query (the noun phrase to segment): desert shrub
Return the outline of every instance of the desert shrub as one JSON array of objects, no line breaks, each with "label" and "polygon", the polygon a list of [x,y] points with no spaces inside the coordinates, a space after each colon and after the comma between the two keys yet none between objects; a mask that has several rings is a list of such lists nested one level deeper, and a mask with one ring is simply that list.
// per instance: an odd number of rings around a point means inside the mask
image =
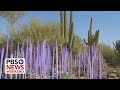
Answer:
[{"label": "desert shrub", "polygon": [[115,50],[110,47],[109,45],[105,44],[101,44],[103,48],[102,51],[103,49],[103,56],[107,63],[109,63],[109,65],[114,66],[118,65],[117,64],[117,58]]},{"label": "desert shrub", "polygon": [[[60,28],[60,24],[59,23],[51,22],[44,23],[44,24],[40,22],[41,21],[37,18],[34,18],[30,20],[29,23],[25,24],[27,23],[25,23],[18,25],[19,26],[15,29],[11,28],[10,29],[8,33],[8,36],[10,40],[12,36],[13,40],[13,44],[15,45],[12,45],[16,48],[13,49],[18,48],[15,46],[17,46],[19,40],[20,45],[22,44],[22,40],[24,40],[26,43],[26,41],[30,36],[33,40],[34,45],[36,45],[37,41],[42,42],[45,37],[46,40],[48,44],[49,42],[50,46],[55,46],[56,41],[57,39],[58,45],[60,48],[63,43],[64,43],[62,39],[60,34],[61,34]],[[82,41],[81,38],[74,33],[75,38],[75,42],[73,43],[75,43],[73,47],[73,50],[76,51],[78,50],[78,47],[79,49]],[[1,35],[0,40],[0,45],[1,47],[3,43],[4,45],[6,41],[6,39],[7,36],[5,35]],[[69,38],[69,33],[67,29],[67,41]]]},{"label": "desert shrub", "polygon": [[120,65],[120,40],[117,40],[114,44],[113,42],[114,46],[114,50],[116,51],[117,59],[117,64]]}]

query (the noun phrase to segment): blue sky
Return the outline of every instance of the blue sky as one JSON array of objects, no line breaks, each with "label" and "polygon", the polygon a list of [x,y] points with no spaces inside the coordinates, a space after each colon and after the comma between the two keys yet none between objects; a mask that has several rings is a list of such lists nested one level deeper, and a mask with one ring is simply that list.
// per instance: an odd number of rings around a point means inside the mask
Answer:
[{"label": "blue sky", "polygon": [[[83,38],[86,38],[87,39],[88,32],[89,28],[90,18],[93,17],[93,32],[94,32],[98,29],[100,29],[100,41],[98,42],[103,42],[110,45],[111,46],[113,46],[112,43],[113,42],[120,39],[120,11],[74,11],[74,29],[76,34]],[[26,23],[28,22],[30,18],[36,17],[40,17],[40,21],[44,23],[48,21],[53,21],[58,22],[59,20],[59,11],[30,11],[26,14],[28,15],[24,17],[18,22],[26,22]],[[6,33],[7,31],[6,26],[7,24],[5,20],[0,18],[0,30],[1,28],[0,33]],[[69,20],[69,16],[68,14],[68,18]]]}]

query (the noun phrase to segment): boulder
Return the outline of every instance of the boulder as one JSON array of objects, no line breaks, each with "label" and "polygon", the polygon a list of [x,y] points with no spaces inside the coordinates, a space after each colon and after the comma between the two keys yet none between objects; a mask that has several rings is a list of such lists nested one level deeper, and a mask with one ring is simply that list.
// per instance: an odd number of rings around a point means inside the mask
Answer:
[{"label": "boulder", "polygon": [[118,77],[116,78],[108,78],[111,79],[120,79]]},{"label": "boulder", "polygon": [[116,78],[117,76],[118,75],[114,73],[110,73],[110,77],[112,78]]},{"label": "boulder", "polygon": [[111,71],[114,73],[118,73],[117,72],[115,69]]},{"label": "boulder", "polygon": [[119,77],[116,77],[116,79],[119,79]]},{"label": "boulder", "polygon": [[80,79],[84,79],[86,78],[82,76],[81,78],[80,76]]}]

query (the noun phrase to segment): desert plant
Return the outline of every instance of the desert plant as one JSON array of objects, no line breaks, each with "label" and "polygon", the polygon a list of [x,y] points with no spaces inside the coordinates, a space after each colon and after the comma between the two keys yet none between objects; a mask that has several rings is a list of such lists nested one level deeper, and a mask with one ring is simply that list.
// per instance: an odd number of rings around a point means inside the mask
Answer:
[{"label": "desert plant", "polygon": [[99,30],[96,31],[94,36],[93,34],[92,36],[92,23],[93,19],[91,18],[90,24],[90,28],[88,32],[88,44],[84,38],[85,45],[86,44],[90,46],[91,47],[95,42],[95,45],[98,45],[99,35]]},{"label": "desert plant", "polygon": [[[70,18],[70,23],[69,30],[68,32],[67,26],[67,22],[66,11],[64,11],[64,15],[62,18],[62,13],[60,13],[61,17],[61,26],[61,30],[59,24],[54,23],[42,24],[40,23],[38,19],[36,20],[31,20],[29,24],[30,25],[23,24],[18,30],[14,29],[10,30],[8,37],[5,38],[5,43],[3,44],[4,43],[1,44],[0,53],[1,60],[0,69],[0,76],[3,72],[4,74],[2,64],[4,61],[3,57],[4,58],[11,57],[13,54],[13,57],[24,57],[26,61],[26,65],[25,67],[28,72],[28,74],[22,75],[16,75],[15,78],[24,79],[29,78],[27,79],[32,79],[33,73],[34,75],[35,73],[34,78],[36,78],[39,76],[40,79],[45,78],[47,77],[48,79],[52,78],[52,79],[56,78],[57,79],[63,79],[61,78],[67,79],[74,78],[70,76],[72,75],[76,75],[78,79],[79,78],[81,73],[84,78],[91,79],[102,79],[102,75],[103,63],[104,61],[102,52],[101,48],[96,48],[98,41],[99,33],[99,29],[96,33],[94,37],[94,35],[92,35],[92,18],[91,20],[90,29],[88,33],[89,34],[88,41],[88,46],[82,44],[82,46],[80,49],[81,44],[81,40],[80,39],[73,31],[72,13],[71,11]],[[7,79],[8,75],[5,74],[4,78]],[[70,52],[71,48],[72,50],[73,52]],[[10,76],[10,78],[14,78],[12,77]],[[89,59],[92,58],[93,60]],[[61,34],[65,33],[64,34],[64,35]],[[62,38],[63,36],[64,40]],[[76,51],[73,51],[75,49]],[[64,21],[64,26],[63,24]],[[34,74],[33,72],[34,69]]]},{"label": "desert plant", "polygon": [[[34,45],[37,44],[37,41],[42,42],[42,41],[45,37],[47,41],[50,45],[51,46],[55,46],[55,42],[57,39],[59,48],[60,50],[61,45],[65,44],[64,43],[63,38],[62,40],[60,33],[61,35],[60,24],[58,23],[50,22],[43,24],[39,21],[39,18],[33,18],[33,20],[32,18],[28,24],[26,24],[24,23],[19,25],[17,28],[18,29],[11,29],[11,27],[8,33],[9,43],[11,38],[11,36],[14,40],[13,39],[14,44],[13,47],[16,47],[17,45],[18,40],[21,46],[23,38],[26,43],[26,39],[29,37],[33,38],[34,42],[33,40]],[[74,51],[78,51],[78,49],[80,46],[82,42],[81,38],[74,34],[75,41],[74,39],[75,45],[73,46],[74,50]],[[4,33],[2,36],[1,34],[0,41],[0,45],[1,47],[3,43],[4,44],[6,41],[7,36]],[[67,32],[67,38],[69,38],[69,33],[67,30],[66,34]]]},{"label": "desert plant", "polygon": [[5,19],[11,24],[13,24],[19,19],[25,15],[26,15],[26,12],[24,11],[0,11],[0,16]]},{"label": "desert plant", "polygon": [[73,75],[75,74],[70,74],[70,72],[64,72],[62,75],[62,79],[75,79],[77,78]]},{"label": "desert plant", "polygon": [[96,47],[98,45],[99,35],[99,30],[96,31],[94,36],[93,34],[92,36],[92,20],[93,22],[92,17],[90,23],[90,28],[88,32],[88,42],[86,42],[85,38],[84,40],[85,44],[89,46],[90,48],[90,53],[91,63],[93,59],[92,56],[92,52],[93,54],[92,50],[93,48],[92,47],[94,43]]},{"label": "desert plant", "polygon": [[71,48],[72,50],[74,46],[73,46],[75,41],[74,30],[73,16],[73,11],[70,11],[70,17],[69,30],[69,37],[68,41],[66,36],[67,34],[68,29],[67,31],[67,13],[65,10],[63,14],[63,11],[60,11],[60,15],[61,29],[61,37],[71,52]]},{"label": "desert plant", "polygon": [[116,62],[119,66],[120,64],[120,40],[117,40],[114,44],[113,42],[115,52],[117,53],[115,53],[117,56],[117,61]]},{"label": "desert plant", "polygon": [[104,59],[105,59],[107,63],[109,63],[110,66],[116,66],[117,64],[117,58],[115,50],[110,47],[109,45],[105,44],[100,44],[100,47],[101,45],[103,49],[102,50]]}]

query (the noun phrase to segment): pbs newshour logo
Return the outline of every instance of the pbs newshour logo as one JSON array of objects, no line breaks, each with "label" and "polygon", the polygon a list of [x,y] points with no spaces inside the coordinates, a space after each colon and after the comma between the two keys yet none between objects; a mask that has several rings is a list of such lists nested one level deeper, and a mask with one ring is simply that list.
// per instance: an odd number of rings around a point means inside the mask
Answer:
[{"label": "pbs newshour logo", "polygon": [[5,61],[5,74],[25,74],[25,58],[6,58]]}]

